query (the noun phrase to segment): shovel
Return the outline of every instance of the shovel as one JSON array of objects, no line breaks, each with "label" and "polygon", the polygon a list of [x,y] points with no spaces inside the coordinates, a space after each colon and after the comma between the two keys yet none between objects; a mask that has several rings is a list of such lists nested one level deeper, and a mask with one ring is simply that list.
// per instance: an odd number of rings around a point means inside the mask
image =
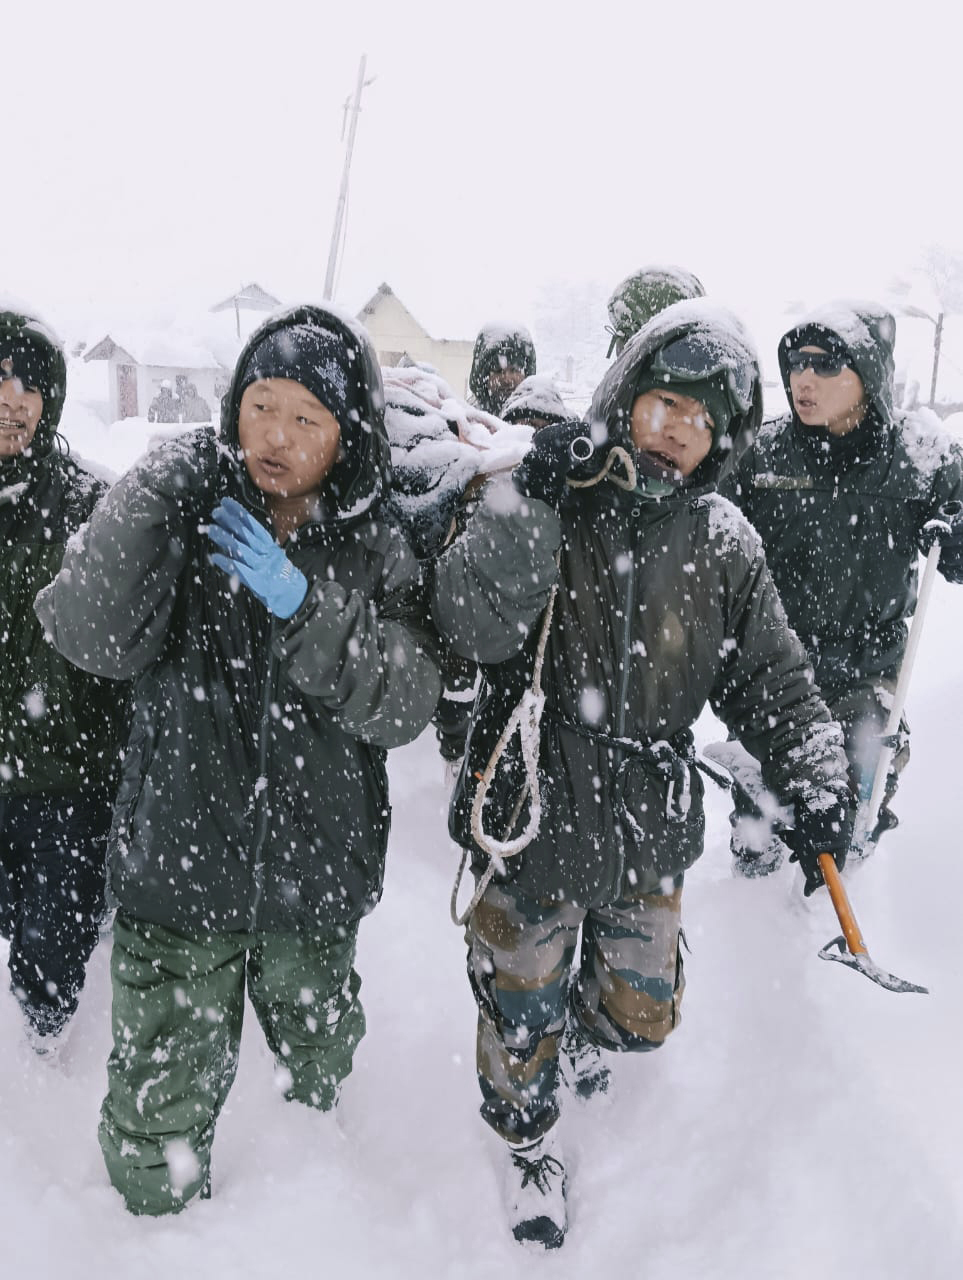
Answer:
[{"label": "shovel", "polygon": [[832,854],[819,854],[818,862],[844,934],[828,942],[818,953],[821,959],[837,961],[855,969],[889,991],[928,993],[928,989],[901,979],[880,968],[871,958],[854,915]]}]

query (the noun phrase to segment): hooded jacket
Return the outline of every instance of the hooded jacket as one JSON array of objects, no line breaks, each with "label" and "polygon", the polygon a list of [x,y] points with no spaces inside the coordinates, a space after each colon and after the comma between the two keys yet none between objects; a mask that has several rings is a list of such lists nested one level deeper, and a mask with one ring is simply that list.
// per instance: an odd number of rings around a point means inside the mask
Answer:
[{"label": "hooded jacket", "polygon": [[896,676],[905,650],[908,618],[915,608],[922,528],[946,501],[963,499],[963,450],[947,435],[915,415],[893,410],[893,316],[878,307],[841,304],[815,311],[781,339],[778,358],[787,395],[791,400],[786,352],[807,338],[818,345],[818,331],[827,331],[845,346],[865,389],[869,412],[855,429],[834,439],[827,430],[805,426],[793,411],[764,425],[751,445],[744,450],[722,488],[758,530],[789,620],[809,651],[820,687],[834,692],[856,680]]},{"label": "hooded jacket", "polygon": [[488,390],[487,376],[502,364],[520,369],[526,378],[536,373],[536,354],[531,336],[525,327],[508,328],[494,324],[488,324],[481,329],[475,342],[469,380],[469,389],[476,405],[488,413],[499,415],[506,396],[494,399]]},{"label": "hooded jacket", "polygon": [[[131,915],[189,933],[307,929],[351,921],[372,908],[380,895],[389,822],[384,749],[411,740],[425,726],[439,695],[439,677],[426,648],[425,610],[417,564],[400,535],[373,514],[390,478],[380,373],[367,335],[325,309],[298,306],[270,319],[250,337],[223,403],[220,440],[210,430],[185,433],[148,456],[109,493],[67,555],[62,573],[37,604],[59,650],[87,669],[134,678],[135,713],[110,842],[110,882],[117,904]],[[296,324],[317,324],[337,334],[357,359],[364,412],[342,443],[345,457],[325,478],[320,516],[288,538],[284,551],[309,580],[308,595],[294,616],[281,622],[211,562],[207,525],[218,500],[230,494],[267,523],[263,499],[241,462],[238,440],[239,376],[251,351],[266,335]]]},{"label": "hooded jacket", "polygon": [[58,339],[40,322],[22,313],[0,313],[0,327],[7,339],[22,334],[48,352],[52,384],[45,390],[43,411],[30,447],[21,454],[0,460],[0,642],[4,651],[0,669],[0,795],[73,792],[105,781],[116,766],[124,700],[112,683],[94,678],[71,665],[47,643],[33,608],[36,595],[60,570],[66,542],[84,522],[108,486],[71,458],[58,431],[65,398],[66,366]]},{"label": "hooded jacket", "polygon": [[[540,768],[541,810],[538,833],[525,851],[506,862],[507,873],[524,893],[539,899],[567,899],[587,908],[649,892],[690,865],[702,852],[704,825],[701,777],[678,759],[691,751],[690,728],[707,702],[761,760],[767,785],[784,798],[846,786],[841,734],[815,691],[804,652],[786,622],[757,537],[738,511],[712,490],[732,451],[725,446],[755,428],[758,409],[735,416],[729,431],[685,485],[661,500],[617,487],[611,480],[568,492],[558,515],[541,501],[520,498],[510,484],[490,490],[464,535],[439,559],[432,606],[440,631],[456,650],[487,665],[449,818],[453,837],[485,861],[470,827],[471,803],[498,738],[531,675],[531,652],[553,584],[559,585],[545,650]],[[757,362],[737,321],[707,304],[684,301],[645,325],[610,369],[595,394],[589,419],[593,437],[632,451],[629,424],[638,376],[660,347],[696,329],[713,337],[730,360],[752,370],[754,407],[760,403]],[[485,831],[502,840],[526,826],[525,777],[517,736],[505,751],[483,812]],[[658,742],[671,744],[671,754],[660,748],[664,769],[652,756]]]}]

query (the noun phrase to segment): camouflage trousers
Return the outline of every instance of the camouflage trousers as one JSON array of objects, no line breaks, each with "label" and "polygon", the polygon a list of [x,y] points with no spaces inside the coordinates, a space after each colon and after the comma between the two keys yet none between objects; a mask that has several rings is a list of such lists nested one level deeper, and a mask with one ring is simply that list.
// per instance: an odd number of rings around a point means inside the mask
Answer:
[{"label": "camouflage trousers", "polygon": [[684,982],[680,943],[682,878],[678,877],[670,894],[653,893],[587,911],[565,903],[536,901],[513,891],[511,884],[491,884],[473,914],[467,930],[469,976],[479,1009],[476,1054],[477,1074],[483,1098],[481,1115],[509,1143],[531,1142],[549,1129],[558,1118],[559,1040],[569,1018],[585,1038],[608,1050],[638,1052],[658,1048],[678,1023]]},{"label": "camouflage trousers", "polygon": [[115,920],[112,962],[114,1048],[108,1062],[108,1092],[102,1106],[99,1137],[110,1179],[133,1213],[157,1215],[177,1211],[209,1185],[210,1156],[215,1124],[235,1077],[246,990],[286,1085],[285,1097],[325,1111],[336,1103],[340,1081],[350,1072],[354,1050],[365,1032],[365,1019],[358,995],[361,981],[353,967],[357,925],[343,928],[329,936],[222,934],[185,935],[119,914]]},{"label": "camouflage trousers", "polygon": [[[881,740],[896,689],[896,680],[878,677],[845,688],[824,690],[822,696],[833,717],[838,720],[842,729],[851,785],[860,803],[868,803],[882,746]],[[733,827],[739,829],[737,840],[751,849],[762,848],[766,842],[761,833],[762,814],[751,798],[739,787],[733,786],[734,809],[731,819]],[[909,725],[902,716],[896,735],[896,745],[888,771],[880,813],[884,829],[896,820],[887,821],[888,807],[897,790],[900,775],[910,758]]]}]

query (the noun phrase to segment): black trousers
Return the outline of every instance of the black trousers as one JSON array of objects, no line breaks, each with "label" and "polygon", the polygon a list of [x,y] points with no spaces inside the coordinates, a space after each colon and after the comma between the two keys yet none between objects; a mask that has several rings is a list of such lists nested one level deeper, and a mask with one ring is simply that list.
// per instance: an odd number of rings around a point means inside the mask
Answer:
[{"label": "black trousers", "polygon": [[112,793],[104,788],[60,795],[0,796],[0,934],[10,941],[9,963],[12,988],[32,1026],[42,1035],[56,1035],[76,1010],[88,960],[98,940],[99,926],[105,915],[105,848],[110,825]]}]

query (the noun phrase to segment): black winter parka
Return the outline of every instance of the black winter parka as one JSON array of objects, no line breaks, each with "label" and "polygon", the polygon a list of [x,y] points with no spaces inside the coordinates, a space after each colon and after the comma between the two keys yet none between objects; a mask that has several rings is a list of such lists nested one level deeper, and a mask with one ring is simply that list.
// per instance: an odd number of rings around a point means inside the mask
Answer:
[{"label": "black winter parka", "polygon": [[[815,312],[797,327],[800,332],[818,323],[845,344],[864,386],[869,408],[865,421],[848,434],[833,438],[827,430],[805,426],[793,412],[765,424],[720,487],[741,509],[759,533],[788,618],[809,652],[819,685],[830,693],[860,680],[897,676],[905,649],[908,619],[915,607],[923,527],[946,502],[963,499],[963,449],[943,431],[917,415],[893,410],[893,321],[887,312],[838,306]],[[789,385],[783,340],[780,362],[788,396]]]},{"label": "black winter parka", "polygon": [[[687,767],[674,795],[655,761],[621,743],[668,743],[684,751],[689,730],[707,702],[761,760],[767,785],[783,798],[846,788],[842,736],[815,690],[804,650],[788,627],[756,534],[733,506],[713,492],[714,477],[726,455],[715,452],[674,496],[659,500],[605,482],[569,493],[558,514],[538,500],[522,499],[508,482],[492,485],[467,530],[438,561],[432,607],[440,631],[457,651],[486,665],[450,818],[453,837],[476,854],[476,867],[487,861],[473,836],[470,817],[478,781],[532,669],[528,656],[553,585],[558,587],[545,655],[540,769],[541,811],[538,833],[524,852],[506,862],[506,873],[521,891],[539,900],[568,900],[587,908],[652,891],[687,868],[702,853],[704,822],[700,775]],[[656,349],[697,326],[710,326],[737,359],[756,367],[742,337],[705,304],[682,303],[650,322],[624,351],[597,391],[590,418],[607,432],[610,442],[632,449],[627,425],[639,373]],[[529,804],[516,811],[526,783],[517,736],[506,751],[483,812],[485,831],[502,840],[524,828]],[[733,425],[736,434],[755,425],[748,414]]]},{"label": "black winter parka", "polygon": [[269,332],[298,323],[320,324],[343,337],[363,370],[365,413],[354,439],[344,442],[351,467],[328,477],[322,518],[295,531],[284,550],[310,582],[306,601],[286,623],[275,619],[254,596],[211,564],[207,525],[220,498],[229,493],[265,521],[262,499],[239,459],[236,423],[240,395],[236,378],[223,407],[221,440],[210,431],[189,432],[157,450],[129,472],[100,505],[38,609],[60,651],[88,670],[135,679],[135,713],[110,843],[110,881],[114,899],[128,914],[185,932],[300,930],[352,921],[372,908],[380,895],[389,823],[385,749],[414,739],[428,721],[439,694],[439,677],[429,651],[419,567],[399,534],[373,514],[389,479],[380,374],[364,333],[319,308],[296,308],[260,326],[237,364],[243,369],[249,350]]},{"label": "black winter parka", "polygon": [[45,398],[42,416],[28,451],[0,462],[0,795],[74,792],[104,783],[116,769],[125,708],[124,694],[115,683],[90,676],[65,660],[47,641],[34,611],[35,598],[60,570],[66,542],[86,520],[108,485],[70,456],[57,432],[64,403],[66,367],[57,339],[33,318],[5,312],[4,327],[8,332],[23,328],[33,342],[44,341],[53,354],[56,383]]}]

